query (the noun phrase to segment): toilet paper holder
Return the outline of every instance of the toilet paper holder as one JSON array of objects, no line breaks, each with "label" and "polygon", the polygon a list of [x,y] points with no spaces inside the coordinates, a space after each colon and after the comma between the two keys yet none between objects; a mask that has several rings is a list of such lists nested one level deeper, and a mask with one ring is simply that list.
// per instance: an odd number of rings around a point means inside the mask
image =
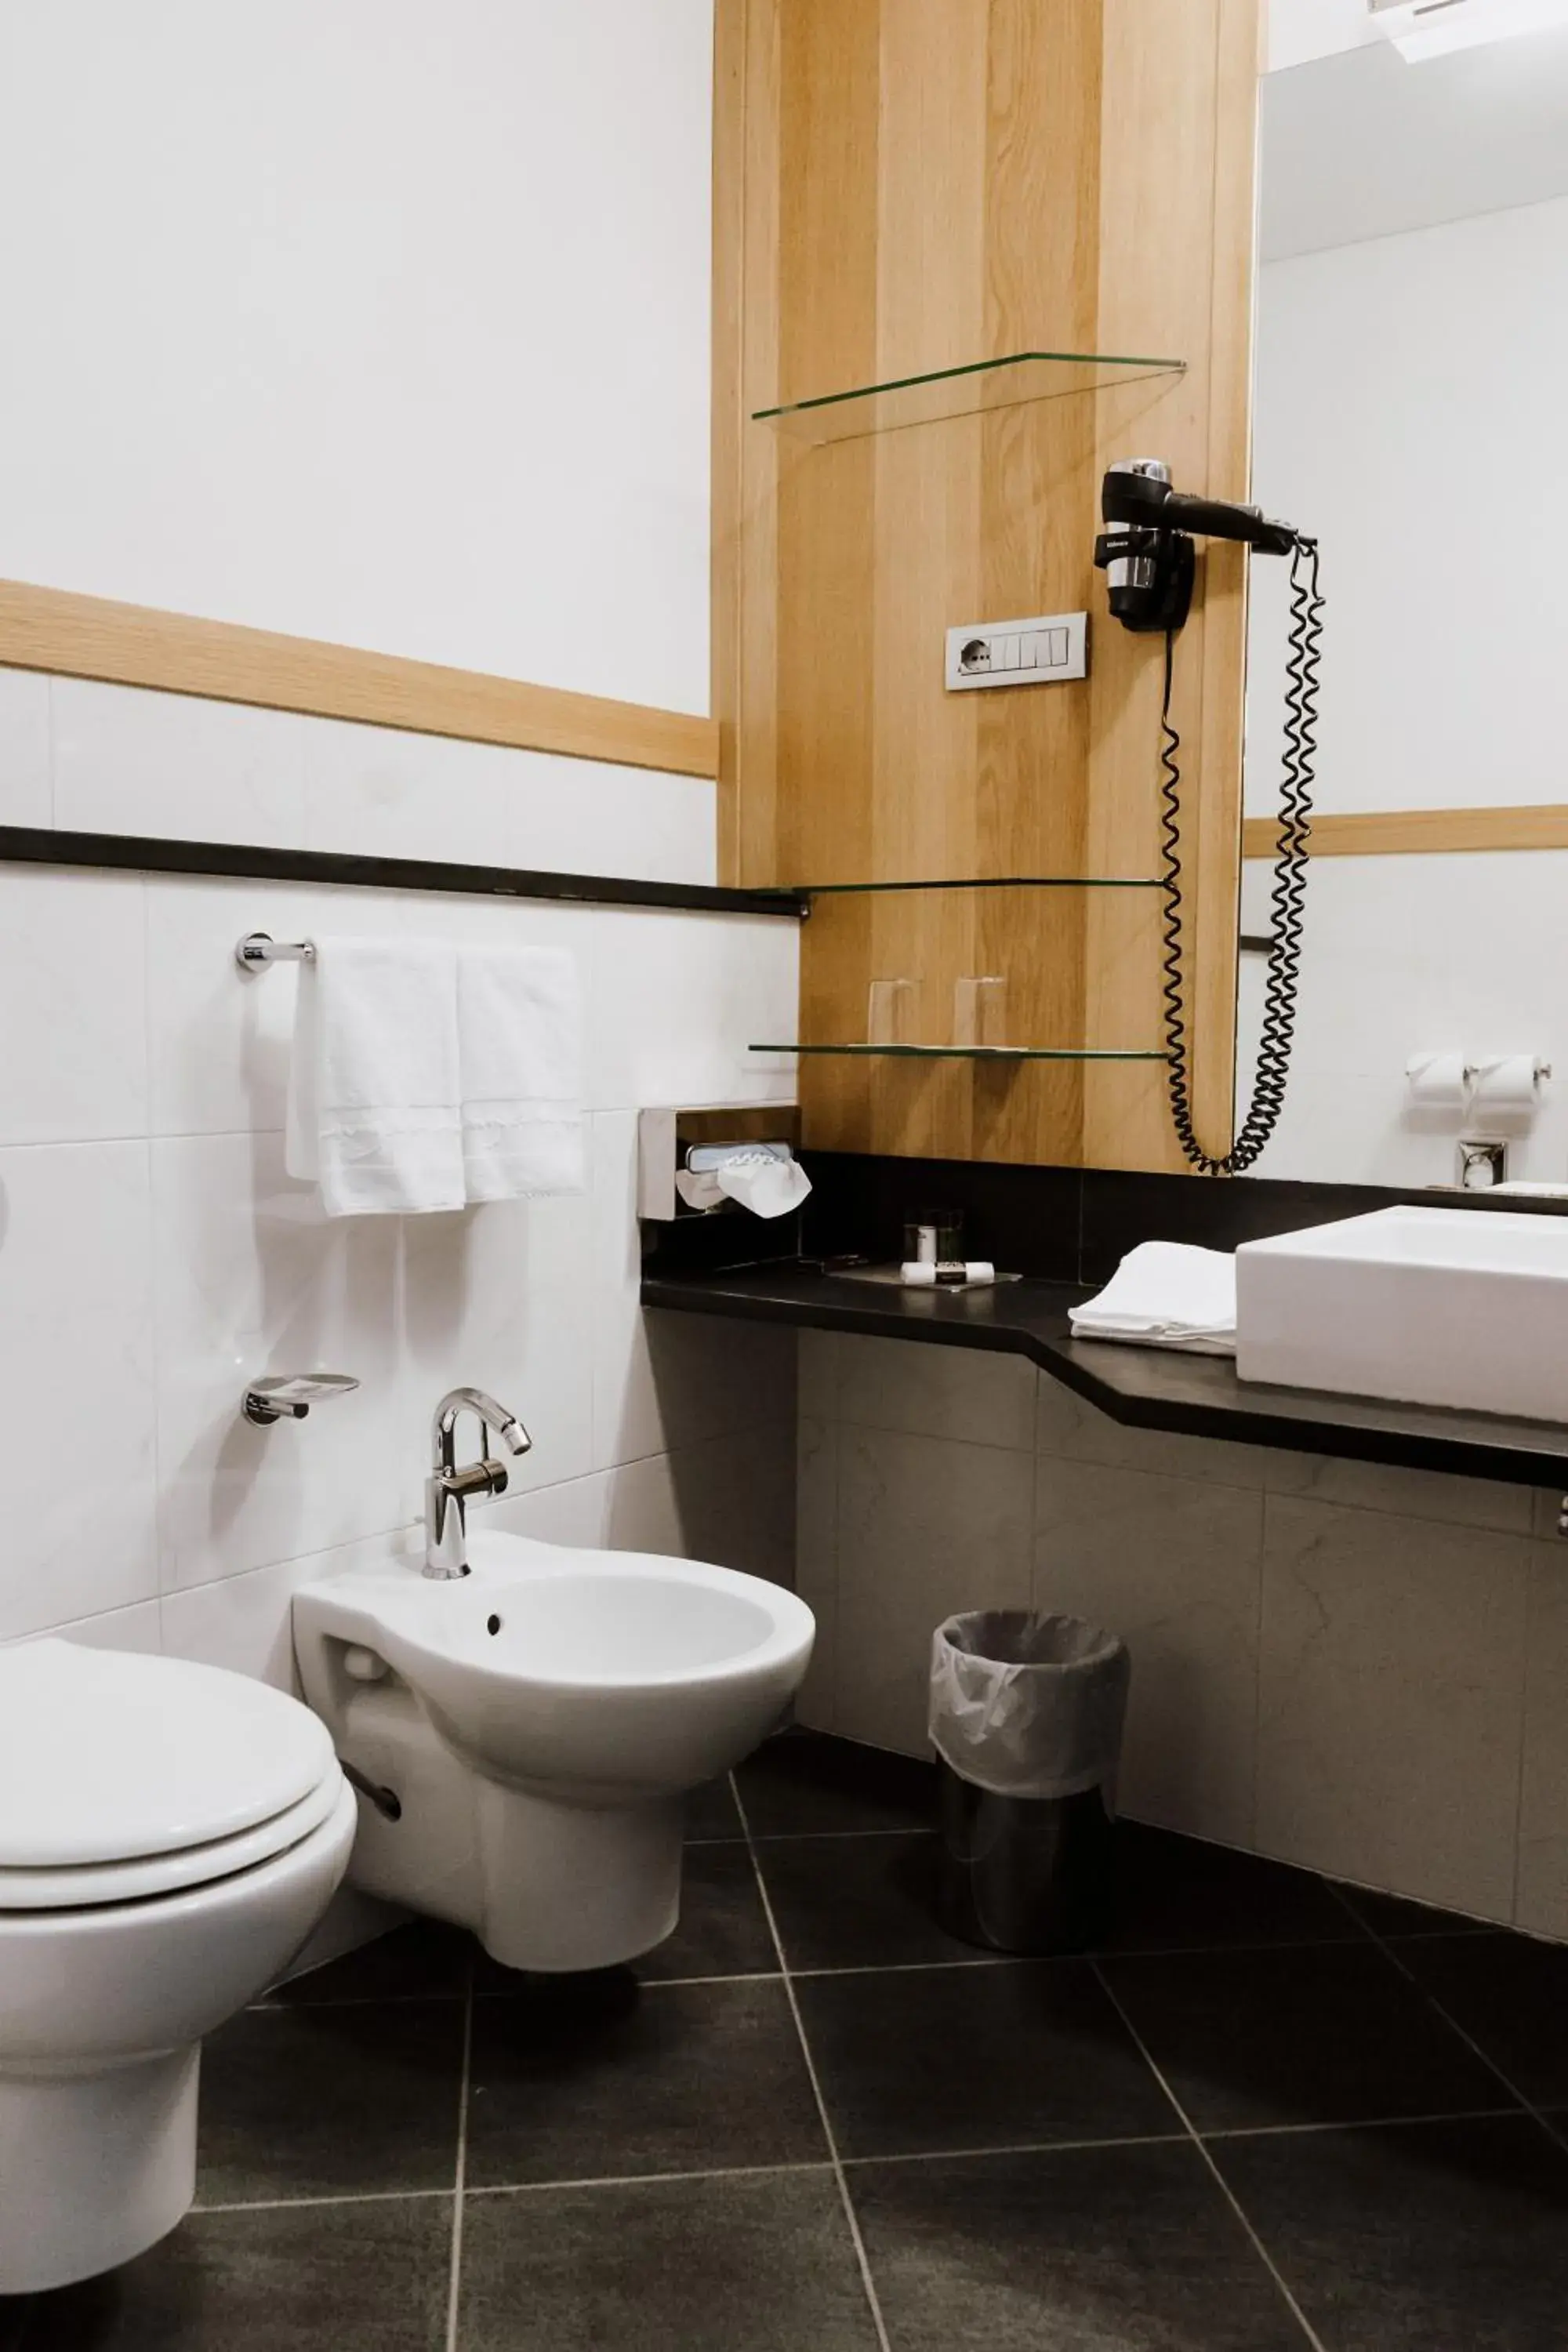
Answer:
[{"label": "toilet paper holder", "polygon": [[800,1112],[795,1104],[753,1104],[734,1106],[705,1106],[681,1109],[661,1107],[638,1111],[638,1216],[662,1222],[735,1212],[738,1204],[726,1200],[706,1208],[694,1208],[680,1197],[677,1177],[710,1174],[732,1150],[744,1150],[789,1161],[798,1155]]}]

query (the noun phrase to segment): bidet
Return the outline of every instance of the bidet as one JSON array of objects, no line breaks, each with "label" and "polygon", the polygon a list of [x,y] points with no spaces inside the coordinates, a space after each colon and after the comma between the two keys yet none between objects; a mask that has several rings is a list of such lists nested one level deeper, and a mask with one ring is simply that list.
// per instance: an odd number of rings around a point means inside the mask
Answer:
[{"label": "bidet", "polygon": [[363,1796],[350,1881],[363,1890],[471,1927],[495,1958],[512,1968],[562,1971],[599,1968],[633,1958],[670,1934],[679,1917],[682,1794],[737,1763],[778,1723],[805,1671],[816,1631],[810,1610],[787,1590],[712,1564],[646,1554],[567,1548],[482,1531],[469,1537],[468,1573],[432,1579],[390,1549],[385,1562],[300,1588],[293,1600],[294,1640],[303,1688]]}]

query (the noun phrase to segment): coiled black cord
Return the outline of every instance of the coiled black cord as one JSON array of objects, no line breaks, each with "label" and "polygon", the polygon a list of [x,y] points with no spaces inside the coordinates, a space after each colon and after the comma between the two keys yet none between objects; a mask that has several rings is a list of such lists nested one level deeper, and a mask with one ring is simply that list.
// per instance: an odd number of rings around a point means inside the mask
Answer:
[{"label": "coiled black cord", "polygon": [[1165,897],[1163,924],[1162,987],[1170,1104],[1177,1138],[1189,1162],[1207,1175],[1241,1173],[1254,1164],[1274,1131],[1283,1107],[1295,1025],[1316,741],[1322,604],[1317,541],[1299,534],[1290,562],[1291,617],[1279,845],[1271,894],[1273,952],[1267,982],[1258,1067],[1247,1116],[1227,1153],[1213,1155],[1196,1139],[1191,1098],[1190,1052],[1184,1005],[1181,898],[1179,734],[1170,719],[1175,633],[1166,632],[1162,721],[1161,825]]}]

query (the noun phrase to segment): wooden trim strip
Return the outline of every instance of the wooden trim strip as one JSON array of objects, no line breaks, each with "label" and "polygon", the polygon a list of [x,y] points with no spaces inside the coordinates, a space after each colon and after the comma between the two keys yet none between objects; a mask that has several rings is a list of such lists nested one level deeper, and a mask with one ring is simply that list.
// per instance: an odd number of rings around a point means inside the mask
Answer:
[{"label": "wooden trim strip", "polygon": [[[1312,820],[1310,854],[1315,857],[1568,849],[1568,804],[1543,803],[1517,806],[1426,809],[1322,815]],[[1274,854],[1277,825],[1272,818],[1249,818],[1244,823],[1244,856],[1265,859]]]},{"label": "wooden trim strip", "polygon": [[0,664],[132,686],[716,780],[719,767],[719,728],[710,719],[56,590],[0,580]]}]

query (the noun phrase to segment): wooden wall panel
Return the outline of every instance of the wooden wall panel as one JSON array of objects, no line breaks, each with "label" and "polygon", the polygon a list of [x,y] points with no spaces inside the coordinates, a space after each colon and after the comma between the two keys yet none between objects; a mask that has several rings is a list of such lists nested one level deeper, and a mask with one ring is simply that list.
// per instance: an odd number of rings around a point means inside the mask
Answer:
[{"label": "wooden wall panel", "polygon": [[[735,533],[731,696],[732,878],[768,883],[1156,869],[1160,645],[1114,629],[1092,561],[1100,470],[1112,456],[1167,455],[1184,486],[1239,496],[1246,487],[1258,0],[720,0],[720,55],[742,58],[726,86],[744,98],[742,185],[718,191],[743,217],[738,392],[743,411],[1025,347],[1170,352],[1189,362],[1186,375],[809,447],[742,422]],[[804,1034],[864,1038],[872,978],[919,980],[918,1034],[938,1043],[952,1035],[953,983],[966,974],[1005,974],[1010,1034],[1029,1043],[1159,1045],[1157,893],[952,893],[821,907],[805,932]],[[1175,1166],[1160,1067],[814,1062],[802,1066],[808,1139],[823,1146],[1103,1164]],[[1226,1139],[1233,1048],[1243,610],[1239,558],[1215,556],[1179,651],[1178,710],[1189,745],[1186,849],[1205,1133]],[[1091,612],[1091,677],[1085,685],[951,697],[942,688],[942,632],[962,621],[1083,606]]]}]

